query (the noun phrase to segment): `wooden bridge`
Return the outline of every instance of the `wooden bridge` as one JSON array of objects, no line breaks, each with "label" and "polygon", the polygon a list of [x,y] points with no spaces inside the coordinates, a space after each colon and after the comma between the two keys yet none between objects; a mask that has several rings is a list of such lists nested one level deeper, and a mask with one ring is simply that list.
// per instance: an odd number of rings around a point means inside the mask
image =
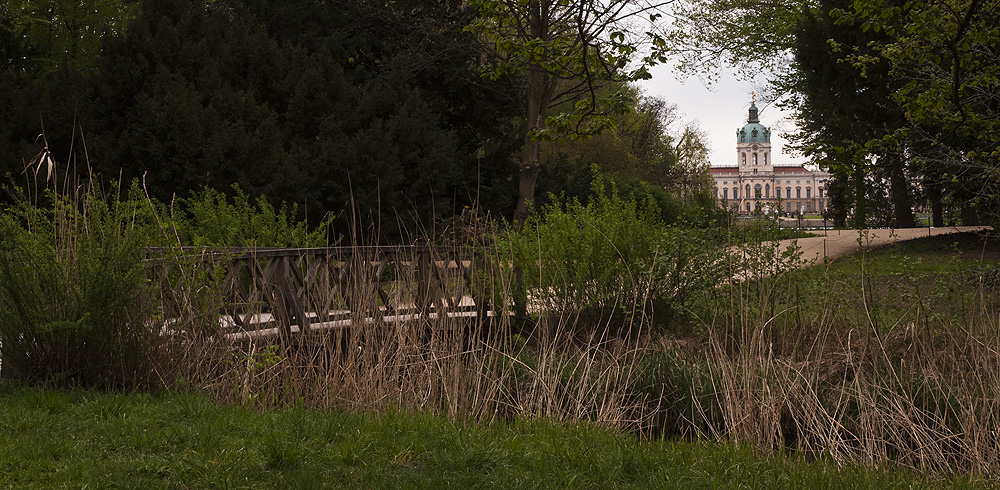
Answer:
[{"label": "wooden bridge", "polygon": [[226,336],[236,341],[264,337],[294,338],[310,333],[348,329],[360,325],[384,325],[407,321],[428,321],[451,328],[487,321],[492,314],[474,272],[474,253],[465,247],[442,248],[420,243],[406,246],[368,246],[309,248],[194,248],[170,249],[152,249],[148,252],[154,261],[154,280],[159,283],[165,318],[183,318],[197,308],[199,289],[214,289],[221,297],[220,324]]}]

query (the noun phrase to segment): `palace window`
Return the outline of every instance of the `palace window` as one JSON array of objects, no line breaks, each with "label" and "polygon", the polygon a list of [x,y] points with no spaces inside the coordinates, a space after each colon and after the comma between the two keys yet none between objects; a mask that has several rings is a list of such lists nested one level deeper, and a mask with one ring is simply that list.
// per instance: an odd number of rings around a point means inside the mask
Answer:
[{"label": "palace window", "polygon": [[760,199],[762,195],[762,189],[760,184],[756,184],[754,188],[754,194],[755,198]]},{"label": "palace window", "polygon": [[766,151],[763,155],[764,166],[765,165],[766,167],[768,163],[767,160],[767,156],[768,158]]},{"label": "palace window", "polygon": [[749,198],[749,197],[751,194],[750,185],[748,184],[746,184],[744,198]]},{"label": "palace window", "polygon": [[801,187],[796,187],[796,198],[801,198]]},{"label": "palace window", "polygon": [[766,184],[765,187],[765,196],[766,198],[770,198],[770,188],[769,184]]},{"label": "palace window", "polygon": [[723,188],[723,199],[727,199],[728,201],[728,188]]},{"label": "palace window", "polygon": [[758,155],[759,154],[755,153],[753,155],[753,164],[754,166],[758,165]]},{"label": "palace window", "polygon": [[791,187],[787,187],[786,190],[786,198],[791,198],[792,193],[791,191]]},{"label": "palace window", "polygon": [[821,187],[819,188],[818,189],[818,196],[819,198],[823,198],[823,188]]},{"label": "palace window", "polygon": [[806,195],[807,199],[810,198],[811,198],[811,187],[807,187],[806,190]]},{"label": "palace window", "polygon": [[745,165],[746,165],[746,152],[742,153],[742,164]]}]

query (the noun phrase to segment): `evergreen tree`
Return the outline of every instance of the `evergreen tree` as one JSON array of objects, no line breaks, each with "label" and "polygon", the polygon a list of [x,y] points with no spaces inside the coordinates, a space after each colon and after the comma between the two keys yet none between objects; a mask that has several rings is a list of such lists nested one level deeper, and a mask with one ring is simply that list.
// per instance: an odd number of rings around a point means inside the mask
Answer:
[{"label": "evergreen tree", "polygon": [[[413,10],[400,10],[397,2],[215,2],[207,6],[196,0],[166,0],[147,3],[126,36],[109,39],[97,78],[95,113],[102,145],[91,154],[105,173],[144,178],[163,200],[207,186],[225,192],[234,182],[253,194],[301,204],[315,221],[328,212],[340,216],[339,224],[349,233],[355,218],[379,224],[388,239],[419,224],[426,225],[475,199],[482,157],[492,158],[501,167],[512,147],[487,144],[487,134],[502,140],[504,92],[499,84],[484,84],[473,67],[471,46],[462,47],[465,19],[441,17],[429,32]],[[450,51],[438,49],[451,42],[459,46]]]}]

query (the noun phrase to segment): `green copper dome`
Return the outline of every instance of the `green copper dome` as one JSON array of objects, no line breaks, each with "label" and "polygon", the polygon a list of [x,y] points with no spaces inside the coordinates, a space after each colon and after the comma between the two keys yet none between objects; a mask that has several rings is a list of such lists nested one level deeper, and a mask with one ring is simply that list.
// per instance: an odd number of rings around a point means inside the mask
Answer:
[{"label": "green copper dome", "polygon": [[760,123],[758,117],[758,109],[753,102],[749,108],[748,123],[737,131],[737,143],[770,143],[770,130]]}]

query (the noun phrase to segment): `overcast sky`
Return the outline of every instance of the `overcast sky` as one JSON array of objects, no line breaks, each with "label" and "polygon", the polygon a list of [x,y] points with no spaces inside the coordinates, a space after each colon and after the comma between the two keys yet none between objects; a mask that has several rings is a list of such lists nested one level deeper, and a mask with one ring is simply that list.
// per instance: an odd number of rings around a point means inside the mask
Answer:
[{"label": "overcast sky", "polygon": [[[675,79],[670,66],[659,65],[652,70],[653,79],[641,84],[647,95],[660,97],[677,106],[682,121],[697,121],[700,128],[707,134],[710,148],[710,161],[713,166],[736,164],[736,131],[746,123],[754,82],[742,81],[725,72],[709,89],[696,77],[687,78],[683,83]],[[784,134],[794,130],[794,126],[788,115],[772,105],[758,103],[760,122],[771,129],[772,161],[777,165],[806,163],[802,156],[791,156],[785,152],[786,141]]]}]

